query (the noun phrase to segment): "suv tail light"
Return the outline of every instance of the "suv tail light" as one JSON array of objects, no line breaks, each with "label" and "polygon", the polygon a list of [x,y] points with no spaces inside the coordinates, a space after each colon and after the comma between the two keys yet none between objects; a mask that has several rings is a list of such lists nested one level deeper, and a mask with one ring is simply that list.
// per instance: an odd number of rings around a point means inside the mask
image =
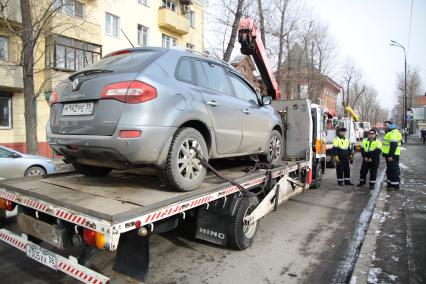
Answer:
[{"label": "suv tail light", "polygon": [[49,105],[50,106],[51,106],[56,103],[58,103],[59,99],[58,93],[55,91],[53,91],[50,96],[49,99],[48,103]]},{"label": "suv tail light", "polygon": [[153,99],[157,97],[157,90],[152,86],[146,83],[139,81],[124,81],[115,83],[105,86],[102,92],[101,99],[114,99],[126,103],[133,104],[142,103]]}]

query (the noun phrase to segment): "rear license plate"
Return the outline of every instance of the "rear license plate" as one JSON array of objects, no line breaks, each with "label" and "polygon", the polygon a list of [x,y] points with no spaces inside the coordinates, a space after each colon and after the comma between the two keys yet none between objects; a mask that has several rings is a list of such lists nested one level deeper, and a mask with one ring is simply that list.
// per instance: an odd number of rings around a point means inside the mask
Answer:
[{"label": "rear license plate", "polygon": [[83,103],[65,104],[63,107],[63,114],[64,116],[81,115],[91,115],[93,112],[94,103],[92,102],[86,102],[88,103]]},{"label": "rear license plate", "polygon": [[26,253],[28,257],[33,259],[39,262],[56,270],[57,268],[57,261],[56,256],[50,254],[45,252],[37,247],[31,245],[27,245],[27,248]]}]

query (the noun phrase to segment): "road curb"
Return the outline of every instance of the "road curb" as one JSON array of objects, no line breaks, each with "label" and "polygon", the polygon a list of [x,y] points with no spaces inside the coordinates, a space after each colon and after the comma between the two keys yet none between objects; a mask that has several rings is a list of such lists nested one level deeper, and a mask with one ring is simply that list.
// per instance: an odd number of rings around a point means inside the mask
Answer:
[{"label": "road curb", "polygon": [[349,284],[368,283],[368,276],[372,261],[374,260],[375,255],[376,243],[383,213],[384,206],[386,201],[387,194],[387,190],[383,189],[383,184],[382,182],[380,192],[367,232],[364,240],[356,263]]}]

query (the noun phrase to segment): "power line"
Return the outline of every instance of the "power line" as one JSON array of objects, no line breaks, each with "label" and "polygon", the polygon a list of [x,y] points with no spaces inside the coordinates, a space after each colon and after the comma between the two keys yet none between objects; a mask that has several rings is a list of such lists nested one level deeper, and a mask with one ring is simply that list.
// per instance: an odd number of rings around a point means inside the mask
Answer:
[{"label": "power line", "polygon": [[[413,6],[413,1],[415,0],[412,0],[411,3],[411,9],[410,13],[409,28],[408,38],[407,51],[408,51],[409,51],[410,45],[411,29],[412,18]],[[408,52],[406,52],[408,53],[410,52]]]}]

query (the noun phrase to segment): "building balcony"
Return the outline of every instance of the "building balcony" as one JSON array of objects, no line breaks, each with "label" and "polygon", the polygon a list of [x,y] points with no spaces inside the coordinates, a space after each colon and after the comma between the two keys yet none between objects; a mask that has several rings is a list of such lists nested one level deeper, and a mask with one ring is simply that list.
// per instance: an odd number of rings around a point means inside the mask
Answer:
[{"label": "building balcony", "polygon": [[23,89],[23,74],[22,67],[20,66],[15,66],[10,64],[10,63],[3,61],[0,60],[0,78],[2,78],[2,80],[0,80],[0,88],[11,89]]},{"label": "building balcony", "polygon": [[159,27],[181,35],[187,34],[189,32],[189,28],[190,24],[188,19],[185,17],[176,13],[176,12],[170,10],[166,8],[160,8],[158,12],[158,25]]}]

